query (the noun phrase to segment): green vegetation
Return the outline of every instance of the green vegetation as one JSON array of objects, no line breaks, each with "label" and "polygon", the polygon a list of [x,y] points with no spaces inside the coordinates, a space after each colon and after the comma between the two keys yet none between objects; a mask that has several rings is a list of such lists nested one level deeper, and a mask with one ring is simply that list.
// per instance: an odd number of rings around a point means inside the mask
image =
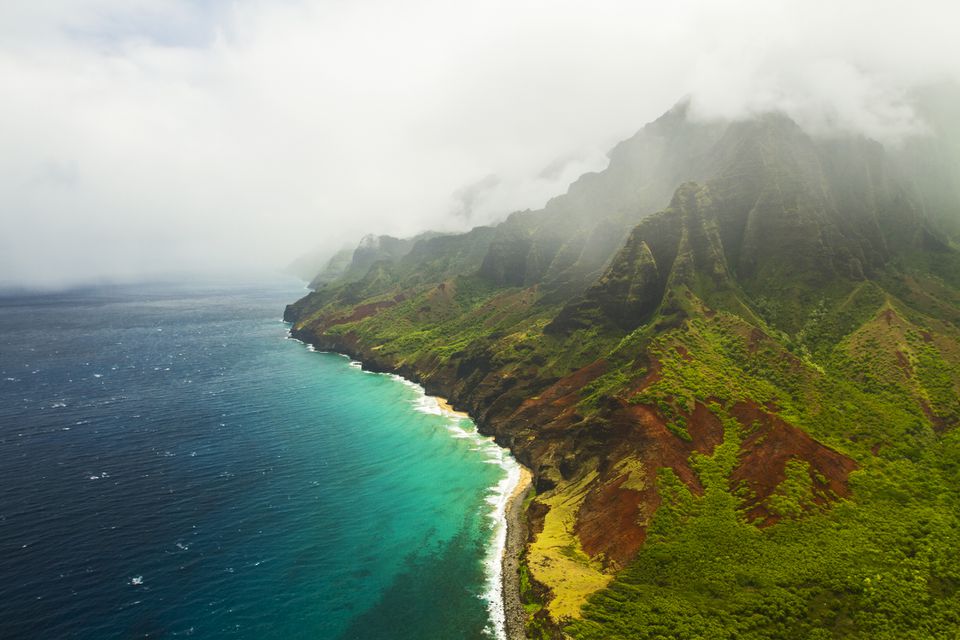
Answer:
[{"label": "green vegetation", "polygon": [[766,501],[766,505],[771,514],[783,519],[798,519],[816,507],[813,490],[811,484],[811,476],[814,472],[806,461],[798,460],[788,460],[785,469],[786,478],[780,483],[775,491]]},{"label": "green vegetation", "polygon": [[[369,364],[415,377],[471,410],[483,429],[495,434],[535,471],[539,492],[529,505],[540,529],[521,562],[520,583],[531,638],[624,638],[956,638],[960,632],[960,267],[960,254],[932,231],[910,186],[900,182],[867,141],[815,142],[782,115],[717,126],[691,124],[679,107],[613,151],[610,169],[580,182],[542,211],[514,213],[504,224],[456,236],[428,236],[414,243],[380,239],[337,278],[287,310],[298,335],[323,347],[349,351]],[[694,163],[704,184],[683,183]]]},{"label": "green vegetation", "polygon": [[545,519],[543,529],[528,548],[527,563],[536,580],[550,589],[553,597],[548,605],[552,617],[556,620],[577,616],[588,595],[607,585],[611,577],[603,572],[601,564],[585,554],[574,531],[577,512],[585,496],[585,489],[596,477],[596,472],[591,472],[576,482],[561,485],[544,495],[538,496],[538,501],[550,507]]},{"label": "green vegetation", "polygon": [[[801,520],[788,517],[763,531],[748,523],[734,495],[719,481],[724,463],[711,460],[703,497],[695,497],[667,471],[662,475],[664,502],[650,527],[651,538],[632,565],[606,590],[592,597],[581,619],[566,629],[576,638],[881,638],[954,638],[960,623],[960,502],[956,484],[958,464],[956,435],[929,451],[921,463],[894,461],[854,474],[854,496],[826,511],[811,513]],[[799,472],[777,498],[794,516],[809,497]]]}]

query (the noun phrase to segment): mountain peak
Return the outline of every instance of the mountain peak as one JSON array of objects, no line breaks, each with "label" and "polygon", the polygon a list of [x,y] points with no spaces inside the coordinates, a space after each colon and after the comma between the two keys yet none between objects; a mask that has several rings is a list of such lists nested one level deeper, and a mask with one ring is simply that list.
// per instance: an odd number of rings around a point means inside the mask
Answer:
[{"label": "mountain peak", "polygon": [[[696,122],[682,104],[614,148],[605,171],[586,175],[539,211],[516,212],[499,226],[422,241],[400,258],[376,260],[359,281],[341,280],[287,308],[296,335],[320,348],[347,352],[374,370],[398,372],[471,412],[482,432],[492,435],[533,471],[537,493],[527,509],[532,535],[523,560],[529,586],[523,594],[544,637],[610,638],[623,629],[688,629],[699,638],[742,619],[766,637],[911,635],[916,617],[951,607],[956,595],[940,573],[953,559],[956,519],[944,519],[960,501],[955,425],[960,424],[960,255],[930,221],[930,212],[960,211],[936,175],[919,180],[919,163],[860,136],[813,137],[781,113],[728,122]],[[903,573],[903,557],[916,558],[918,538],[935,560]],[[895,596],[895,606],[863,586],[880,574]],[[864,559],[849,550],[866,537],[888,541]],[[956,630],[956,621],[942,616],[940,628]],[[902,594],[923,594],[907,606]]]}]

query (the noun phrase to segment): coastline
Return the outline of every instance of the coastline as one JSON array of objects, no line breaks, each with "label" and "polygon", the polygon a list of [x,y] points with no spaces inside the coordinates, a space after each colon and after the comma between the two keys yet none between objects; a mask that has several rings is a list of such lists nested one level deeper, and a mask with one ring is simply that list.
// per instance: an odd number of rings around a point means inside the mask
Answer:
[{"label": "coastline", "polygon": [[[526,546],[527,528],[523,510],[524,503],[532,488],[532,471],[514,460],[516,474],[508,472],[507,478],[498,487],[502,492],[492,515],[503,528],[495,535],[494,550],[500,558],[494,558],[498,570],[493,573],[499,589],[499,603],[491,603],[491,613],[493,618],[495,634],[507,640],[526,640],[525,630],[526,614],[520,595],[519,558]],[[468,413],[455,410],[446,398],[434,396],[441,413],[456,418],[471,419]],[[496,619],[501,611],[502,621]],[[509,453],[508,449],[501,447],[503,451]]]},{"label": "coastline", "polygon": [[469,419],[471,417],[465,412],[454,409],[447,399],[439,396],[432,396],[436,398],[438,406],[442,412],[461,418]]},{"label": "coastline", "polygon": [[525,630],[527,615],[521,600],[521,589],[519,571],[519,559],[526,546],[528,532],[523,506],[533,487],[531,471],[520,464],[520,476],[508,499],[505,512],[506,536],[502,559],[502,594],[505,617],[505,632],[507,640],[526,640]]},{"label": "coastline", "polygon": [[[509,448],[496,445],[501,457],[500,464],[507,472],[507,477],[496,487],[498,491],[487,500],[495,507],[491,516],[495,521],[492,557],[487,560],[492,580],[489,607],[494,636],[499,640],[526,640],[525,626],[527,615],[520,598],[519,558],[526,546],[528,532],[523,510],[524,503],[533,487],[531,470],[516,461]],[[458,419],[468,419],[476,424],[468,413],[454,409],[447,398],[428,394],[419,382],[405,377],[388,369],[373,372],[384,373],[418,389],[424,398],[431,398],[437,404],[432,411]],[[310,340],[301,339],[291,327],[288,337],[305,344],[309,350],[338,353],[351,360],[351,364],[366,369],[362,361],[357,360],[355,355],[337,349],[319,348]],[[503,455],[510,463],[504,464]]]}]

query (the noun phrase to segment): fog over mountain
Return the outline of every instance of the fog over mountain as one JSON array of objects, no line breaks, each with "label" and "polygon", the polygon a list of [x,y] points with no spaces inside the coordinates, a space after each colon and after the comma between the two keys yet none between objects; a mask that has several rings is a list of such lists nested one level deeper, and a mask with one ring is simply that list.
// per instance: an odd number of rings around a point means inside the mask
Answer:
[{"label": "fog over mountain", "polygon": [[332,252],[370,232],[406,236],[428,229],[461,230],[500,219],[513,210],[540,207],[582,173],[606,166],[606,150],[688,95],[691,116],[708,121],[782,110],[809,132],[823,137],[850,130],[898,147],[925,136],[946,120],[935,102],[916,103],[928,87],[960,82],[960,47],[954,34],[960,11],[954,3],[829,2],[649,3],[623,2],[452,2],[189,0],[10,0],[0,10],[0,283],[52,287],[94,280],[132,279],[179,272],[281,267],[298,254],[318,245]]}]

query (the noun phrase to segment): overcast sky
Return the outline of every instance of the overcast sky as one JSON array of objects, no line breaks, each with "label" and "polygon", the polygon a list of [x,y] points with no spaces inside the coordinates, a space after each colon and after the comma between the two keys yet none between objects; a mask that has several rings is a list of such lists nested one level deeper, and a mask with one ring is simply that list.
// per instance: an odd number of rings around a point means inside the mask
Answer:
[{"label": "overcast sky", "polygon": [[496,220],[513,210],[540,206],[582,172],[602,168],[609,148],[689,94],[700,117],[735,117],[772,108],[784,109],[811,130],[852,129],[892,142],[924,130],[906,98],[915,86],[960,78],[960,9],[954,2],[808,1],[694,2],[593,1],[213,0],[3,0],[0,4],[0,282],[58,286],[93,279],[136,278],[175,271],[280,267],[313,246],[337,247],[368,232],[408,235],[426,229],[454,230]]}]

